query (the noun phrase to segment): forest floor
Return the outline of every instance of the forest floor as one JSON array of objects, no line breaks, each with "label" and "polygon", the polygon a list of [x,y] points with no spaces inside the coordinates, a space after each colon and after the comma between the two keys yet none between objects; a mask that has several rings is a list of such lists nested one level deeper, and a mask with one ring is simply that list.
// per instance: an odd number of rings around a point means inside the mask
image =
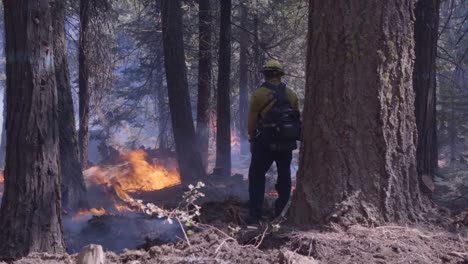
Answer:
[{"label": "forest floor", "polygon": [[[186,238],[178,223],[170,225],[166,221],[138,213],[123,215],[104,215],[65,224],[66,236],[70,254],[57,255],[45,254],[33,254],[14,263],[76,263],[78,250],[83,246],[91,243],[102,245],[106,251],[107,263],[266,263],[425,263],[468,263],[468,204],[465,200],[468,188],[464,179],[468,173],[468,167],[454,170],[441,170],[442,174],[436,180],[436,189],[433,206],[424,221],[405,226],[390,224],[369,227],[358,225],[345,226],[333,225],[307,230],[299,230],[292,227],[286,222],[267,223],[254,227],[246,226],[244,220],[247,215],[247,183],[239,175],[227,180],[214,177],[207,181],[206,197],[201,200],[202,210],[196,226],[184,227]],[[139,199],[164,202],[166,207],[174,206],[178,201],[173,197],[180,197],[186,189],[178,186],[161,191],[136,195]],[[266,206],[270,209],[276,196],[273,191],[273,181],[269,180]]]},{"label": "forest floor", "polygon": [[[439,225],[396,226],[392,225],[380,226],[371,228],[357,225],[345,227],[335,226],[305,231],[293,230],[286,224],[276,231],[271,225],[260,226],[256,229],[243,228],[238,230],[233,230],[224,222],[235,207],[241,205],[229,200],[228,204],[212,204],[212,212],[204,212],[212,217],[219,216],[212,224],[204,224],[194,229],[194,233],[188,236],[188,240],[182,239],[174,243],[165,243],[158,240],[149,240],[138,249],[125,250],[119,255],[111,251],[106,252],[108,263],[256,263],[260,264],[277,263],[434,263],[468,263],[468,228],[462,226],[462,220],[457,224],[452,221],[448,221]],[[75,263],[77,255],[64,255],[35,254],[14,263]],[[228,206],[230,210],[218,210]],[[236,222],[231,222],[232,227]],[[243,210],[244,206],[238,209]]]},{"label": "forest floor", "polygon": [[[248,263],[266,264],[271,263],[441,263],[468,263],[468,213],[461,213],[456,216],[450,214],[447,209],[440,208],[433,211],[425,222],[406,226],[400,226],[391,224],[373,227],[354,225],[346,227],[335,225],[309,230],[299,230],[291,228],[287,223],[281,223],[279,227],[271,224],[263,224],[255,228],[244,226],[243,219],[247,213],[246,202],[233,197],[224,201],[207,202],[203,204],[202,213],[199,220],[200,224],[195,227],[185,228],[193,231],[186,240],[181,232],[177,235],[180,239],[173,241],[158,238],[150,239],[132,249],[124,250],[118,254],[112,251],[106,251],[107,263]],[[14,263],[76,263],[77,254],[67,255],[34,254]],[[94,217],[89,222],[95,222],[102,229],[107,220],[101,217]],[[114,240],[120,240],[122,236],[115,231]],[[118,232],[131,230],[127,228]]]}]

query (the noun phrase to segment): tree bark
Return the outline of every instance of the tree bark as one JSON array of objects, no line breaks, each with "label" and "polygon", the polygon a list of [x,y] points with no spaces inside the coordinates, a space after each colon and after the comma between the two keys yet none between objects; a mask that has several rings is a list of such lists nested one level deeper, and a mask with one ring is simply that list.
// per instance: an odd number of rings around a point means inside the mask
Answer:
[{"label": "tree bark", "polygon": [[211,73],[212,69],[212,57],[211,53],[212,33],[212,24],[210,0],[199,0],[199,56],[198,79],[198,92],[197,115],[197,140],[200,153],[205,170],[207,169],[208,163],[208,157],[209,139],[210,133],[209,129],[210,115],[210,98],[212,75]]},{"label": "tree bark", "polygon": [[241,25],[239,41],[240,48],[239,69],[239,122],[240,148],[241,154],[249,154],[249,147],[247,127],[248,109],[248,52],[249,38],[248,34],[245,30],[247,27],[247,7],[242,2],[240,5],[240,21]]},{"label": "tree bark", "polygon": [[[390,1],[330,1],[310,0],[306,90],[304,116],[304,129],[297,185],[291,210],[293,220],[296,224],[327,223],[334,221],[344,224],[358,223],[371,225],[387,221],[405,222],[419,219],[424,207],[424,197],[420,192],[416,168],[416,152],[417,134],[412,81],[414,50],[412,14],[413,1],[400,0]],[[342,17],[342,23],[336,23],[336,16]]]},{"label": "tree bark", "polygon": [[216,167],[220,168],[220,171],[223,176],[231,176],[231,148],[230,121],[231,117],[230,110],[230,81],[231,45],[231,0],[221,0],[220,24],[219,47],[219,59],[217,99],[217,107],[216,154]]},{"label": "tree bark", "polygon": [[57,92],[56,88],[53,47],[52,15],[49,0],[4,0],[5,11],[6,44],[7,108],[7,146],[5,176],[5,190],[0,211],[0,259],[13,259],[25,256],[31,252],[64,253],[64,243],[62,234],[60,193],[59,156],[58,144],[59,140],[57,106]]},{"label": "tree bark", "polygon": [[90,34],[90,19],[89,15],[90,5],[91,4],[89,0],[80,0],[80,35],[78,51],[79,69],[79,133],[78,138],[80,159],[83,170],[88,167],[88,155],[89,133],[90,105],[90,98],[91,94],[90,87],[90,64],[89,52]]},{"label": "tree bark", "polygon": [[79,159],[77,138],[75,126],[75,121],[73,104],[68,67],[65,28],[65,2],[61,1],[56,1],[53,6],[52,13],[54,14],[53,18],[54,38],[54,57],[56,82],[58,97],[59,138],[60,162],[61,175],[62,183],[61,187],[62,197],[62,207],[68,211],[74,211],[75,209],[87,207],[86,188]]},{"label": "tree bark", "polygon": [[168,90],[169,104],[171,115],[173,132],[181,177],[183,181],[199,178],[205,174],[203,164],[197,146],[194,126],[191,112],[191,108],[186,71],[182,26],[183,28],[180,0],[162,0],[162,7],[163,45],[164,46],[165,66]]},{"label": "tree bark", "polygon": [[6,94],[4,91],[3,96],[3,111],[2,113],[3,117],[2,128],[2,132],[0,138],[0,168],[3,169],[4,169],[5,164],[6,144],[6,130],[5,126],[6,122]]},{"label": "tree bark", "polygon": [[416,5],[415,12],[416,21],[415,22],[415,61],[413,77],[413,84],[416,96],[415,107],[416,105],[416,121],[418,129],[417,162],[417,169],[420,180],[423,175],[433,178],[437,168],[438,153],[437,148],[436,100],[436,63],[439,17],[440,0],[419,0]]},{"label": "tree bark", "polygon": [[158,126],[159,136],[158,134],[159,142],[159,148],[162,150],[166,150],[170,148],[168,140],[169,140],[168,136],[170,132],[169,111],[166,100],[167,96],[167,90],[164,86],[163,69],[158,67],[159,74],[157,73],[155,87],[155,107],[158,114]]},{"label": "tree bark", "polygon": [[253,28],[255,39],[253,49],[254,69],[255,67],[253,74],[254,78],[254,85],[252,85],[252,91],[261,84],[263,75],[259,72],[263,67],[265,63],[265,56],[264,52],[262,48],[261,38],[259,30],[260,19],[258,13],[258,11],[254,11],[253,20]]}]

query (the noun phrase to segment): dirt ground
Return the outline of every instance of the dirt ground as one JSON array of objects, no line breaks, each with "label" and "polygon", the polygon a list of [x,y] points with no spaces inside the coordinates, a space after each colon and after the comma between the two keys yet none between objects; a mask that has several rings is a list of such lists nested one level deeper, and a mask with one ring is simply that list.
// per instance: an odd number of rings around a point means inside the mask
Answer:
[{"label": "dirt ground", "polygon": [[[107,216],[89,219],[85,232],[93,238],[88,242],[105,244],[107,240],[133,239],[131,250],[124,250],[118,254],[106,248],[107,263],[260,263],[302,263],[449,263],[468,264],[468,203],[462,202],[466,194],[464,174],[447,172],[436,179],[433,208],[427,216],[427,221],[406,226],[400,226],[390,223],[379,226],[362,226],[358,225],[344,226],[334,225],[308,230],[298,230],[293,228],[285,221],[276,226],[270,223],[252,228],[246,226],[247,204],[245,198],[245,182],[235,178],[227,184],[223,181],[211,181],[210,186],[218,191],[203,201],[201,215],[196,226],[186,228],[187,240],[180,229],[173,232],[171,228],[167,228],[165,237],[144,238],[138,231],[144,227],[146,236],[151,229],[159,229],[162,235],[161,225],[151,226],[155,221],[147,217],[132,216],[131,221],[121,216]],[[68,255],[33,254],[14,263],[76,263],[77,253]],[[163,200],[166,195],[174,197],[174,189],[170,193],[160,192],[156,200]],[[107,230],[112,239],[103,239],[103,233],[100,234],[92,230]],[[225,200],[219,199],[218,193],[233,194]],[[271,194],[267,199],[267,208],[275,200]],[[177,235],[177,239],[168,239],[169,234]],[[443,206],[453,206],[451,211]],[[81,245],[76,244],[75,252]],[[236,195],[243,194],[241,199]],[[83,239],[78,236],[72,239]]]},{"label": "dirt ground", "polygon": [[[259,236],[255,243],[242,244],[237,241],[236,237],[216,228],[205,226],[189,237],[190,245],[184,239],[176,243],[149,247],[147,250],[128,250],[119,255],[107,251],[107,263],[257,263],[261,264],[274,263],[468,263],[468,239],[466,229],[449,232],[443,229],[432,229],[421,227],[406,227],[389,225],[372,228],[368,228],[360,226],[352,226],[344,230],[340,228],[325,230],[295,231],[279,231],[271,232],[261,229],[256,232]],[[74,263],[77,255],[61,255],[35,254],[14,263]]]},{"label": "dirt ground", "polygon": [[[232,198],[222,202],[212,202],[204,204],[200,224],[191,228],[193,234],[187,235],[188,239],[181,239],[174,243],[169,243],[156,239],[147,241],[134,250],[124,250],[120,255],[110,251],[106,252],[108,263],[251,263],[265,264],[270,263],[424,263],[468,263],[468,213],[463,213],[455,217],[450,216],[447,210],[442,209],[428,219],[428,223],[422,223],[409,226],[398,226],[390,224],[376,227],[365,227],[357,225],[344,227],[336,225],[310,230],[294,230],[286,223],[281,223],[278,230],[271,224],[264,224],[254,229],[246,226],[241,222],[247,211],[245,202]],[[75,263],[77,255],[64,255],[35,254],[14,263]]]}]

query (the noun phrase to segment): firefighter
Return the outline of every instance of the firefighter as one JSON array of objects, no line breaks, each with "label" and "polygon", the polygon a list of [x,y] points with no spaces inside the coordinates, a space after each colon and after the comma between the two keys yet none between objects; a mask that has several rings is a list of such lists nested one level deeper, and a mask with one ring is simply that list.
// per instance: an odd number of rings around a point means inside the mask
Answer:
[{"label": "firefighter", "polygon": [[275,202],[275,217],[279,216],[289,200],[291,193],[291,176],[290,167],[292,159],[292,151],[297,148],[297,144],[296,140],[300,140],[300,119],[298,99],[297,95],[282,82],[282,77],[285,73],[282,64],[275,60],[269,60],[261,71],[264,75],[266,81],[252,93],[249,109],[248,124],[248,131],[252,157],[249,172],[249,203],[250,223],[259,223],[262,219],[262,210],[265,192],[266,173],[274,162],[276,163],[278,175],[275,187],[279,196]]}]

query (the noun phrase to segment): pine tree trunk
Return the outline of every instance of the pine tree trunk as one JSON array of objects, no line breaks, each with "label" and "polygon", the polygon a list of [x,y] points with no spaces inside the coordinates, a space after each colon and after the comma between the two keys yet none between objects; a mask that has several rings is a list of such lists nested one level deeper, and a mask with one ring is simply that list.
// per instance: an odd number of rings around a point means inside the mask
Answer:
[{"label": "pine tree trunk", "polygon": [[0,168],[3,169],[5,165],[6,144],[6,130],[5,126],[6,122],[6,93],[4,93],[3,96],[3,109],[2,116],[3,114],[2,130],[0,138]]},{"label": "pine tree trunk", "polygon": [[440,0],[419,0],[416,5],[415,12],[415,61],[413,77],[413,84],[416,96],[416,121],[418,129],[417,164],[417,168],[420,181],[422,176],[426,175],[432,178],[437,168],[437,136],[436,113],[436,65],[437,45],[439,21],[439,12]]},{"label": "pine tree trunk", "polygon": [[241,25],[239,41],[240,48],[239,69],[239,130],[240,140],[241,154],[249,154],[249,147],[247,127],[248,109],[248,48],[249,42],[248,33],[245,31],[247,27],[247,7],[241,3],[240,6],[240,21]]},{"label": "pine tree trunk", "polygon": [[77,135],[75,127],[75,121],[69,74],[68,70],[67,53],[65,31],[65,2],[60,1],[56,1],[52,9],[53,17],[54,39],[54,55],[56,83],[58,96],[59,140],[60,162],[62,185],[61,184],[62,198],[62,207],[69,212],[79,208],[87,207],[86,188],[79,159],[78,148]]},{"label": "pine tree trunk", "polygon": [[259,29],[260,23],[258,13],[258,11],[255,11],[253,18],[253,29],[255,37],[255,40],[253,50],[253,54],[254,64],[255,68],[253,73],[254,79],[254,85],[252,85],[252,90],[253,90],[261,84],[263,76],[260,72],[260,71],[263,67],[265,63],[265,55],[263,50],[262,49],[261,44],[262,46],[261,39]]},{"label": "pine tree trunk", "polygon": [[[4,169],[5,164],[6,144],[6,131],[5,127],[6,121],[6,96],[5,81],[1,81],[1,85],[5,88],[2,89],[3,97],[3,105],[2,114],[3,118],[1,126],[2,126],[2,130],[0,138],[0,169]],[[4,10],[3,6],[1,7],[0,8],[0,34],[1,36],[5,36],[4,24]],[[3,57],[5,56],[4,51],[4,49],[0,49],[0,56]],[[5,64],[1,65],[1,71],[5,71]],[[1,41],[0,43],[5,46],[5,40]]]},{"label": "pine tree trunk", "polygon": [[183,181],[191,180],[203,176],[205,172],[201,158],[197,148],[195,132],[191,110],[190,100],[186,70],[183,37],[183,30],[181,6],[180,0],[162,0],[162,7],[163,42],[164,50],[166,76],[168,89],[169,105],[176,149],[181,176]]},{"label": "pine tree trunk", "polygon": [[90,40],[89,15],[90,4],[89,0],[80,0],[80,37],[78,50],[79,70],[79,133],[78,138],[80,159],[83,170],[88,167],[88,155],[89,133],[90,105],[90,96],[91,96],[89,75],[90,75],[89,69],[90,65],[89,50],[92,47],[89,47]]},{"label": "pine tree trunk", "polygon": [[230,123],[231,116],[230,111],[230,81],[231,45],[231,0],[221,0],[220,24],[219,47],[219,61],[217,99],[217,113],[216,148],[216,167],[220,168],[220,171],[223,176],[231,176],[231,146]]},{"label": "pine tree trunk", "polygon": [[52,19],[51,7],[48,0],[16,0],[14,1],[4,1],[6,37],[7,115],[7,141],[5,179],[5,190],[0,211],[0,258],[9,259],[25,256],[31,252],[64,253],[61,218],[59,160],[59,140],[57,106],[57,94],[54,65]]},{"label": "pine tree trunk", "polygon": [[209,139],[210,133],[209,129],[210,115],[210,97],[212,76],[211,72],[212,68],[211,62],[212,58],[211,51],[212,33],[212,24],[210,0],[199,0],[199,56],[198,79],[198,92],[197,115],[197,139],[201,157],[206,171],[208,164],[208,157]]},{"label": "pine tree trunk", "polygon": [[[304,134],[301,150],[300,166],[291,214],[295,223],[300,224],[339,222],[343,224],[361,223],[370,225],[385,221],[405,222],[419,219],[424,207],[416,170],[416,148],[417,134],[412,83],[414,48],[412,15],[413,1],[400,0],[390,1],[330,1],[310,0],[306,90],[304,116]],[[338,16],[342,17],[342,23],[335,22]]]},{"label": "pine tree trunk", "polygon": [[159,136],[158,134],[159,142],[159,147],[161,150],[165,150],[169,149],[168,135],[170,130],[169,117],[169,112],[166,100],[167,96],[167,90],[164,86],[163,77],[163,71],[162,67],[158,69],[159,73],[157,73],[156,81],[155,94],[156,110],[158,117],[158,126]]}]

